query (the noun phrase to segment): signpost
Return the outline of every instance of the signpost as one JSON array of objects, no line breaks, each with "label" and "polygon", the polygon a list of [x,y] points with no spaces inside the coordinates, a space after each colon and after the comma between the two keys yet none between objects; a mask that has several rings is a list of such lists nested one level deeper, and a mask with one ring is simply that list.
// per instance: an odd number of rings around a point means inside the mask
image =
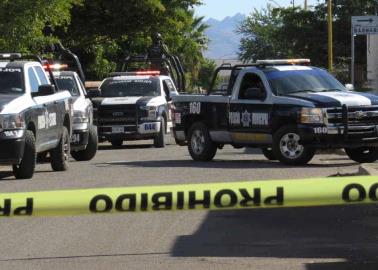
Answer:
[{"label": "signpost", "polygon": [[355,78],[354,74],[355,66],[355,36],[360,35],[365,35],[378,34],[378,16],[353,16],[352,18],[351,31],[351,54],[352,58],[351,69],[351,82],[354,86]]}]

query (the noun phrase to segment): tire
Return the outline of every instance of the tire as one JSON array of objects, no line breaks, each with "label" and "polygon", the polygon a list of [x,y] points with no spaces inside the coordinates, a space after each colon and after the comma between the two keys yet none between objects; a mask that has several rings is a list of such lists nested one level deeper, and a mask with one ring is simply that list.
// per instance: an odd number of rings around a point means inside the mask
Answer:
[{"label": "tire", "polygon": [[120,148],[123,144],[123,140],[111,140],[110,143],[111,143],[113,147],[118,148]]},{"label": "tire", "polygon": [[165,146],[165,134],[166,130],[165,119],[163,118],[162,117],[161,122],[160,131],[158,135],[154,138],[154,147],[159,148],[164,148]]},{"label": "tire", "polygon": [[71,152],[71,156],[77,161],[88,161],[92,159],[93,159],[96,154],[98,147],[98,142],[97,129],[95,126],[91,125],[90,124],[88,134],[89,132],[88,145],[87,143],[86,149],[79,151],[73,151]]},{"label": "tire", "polygon": [[361,147],[359,148],[345,148],[346,153],[350,159],[359,163],[370,163],[375,162],[378,158],[378,147]]},{"label": "tire", "polygon": [[308,147],[299,144],[300,136],[296,127],[291,125],[282,127],[273,135],[273,153],[276,158],[281,162],[287,165],[304,165],[308,163],[312,159],[315,154],[315,149]]},{"label": "tire", "polygon": [[277,159],[273,152],[272,148],[261,148],[262,152],[263,155],[269,160],[277,160]]},{"label": "tire", "polygon": [[51,150],[50,154],[51,158],[51,165],[53,170],[56,171],[66,171],[68,168],[70,149],[70,137],[68,131],[66,127],[63,127],[63,130],[61,138],[57,147],[52,150]]},{"label": "tire", "polygon": [[214,157],[217,151],[217,145],[211,140],[208,129],[204,124],[200,122],[196,122],[190,127],[188,135],[188,149],[191,156],[193,160],[198,161],[211,161]]},{"label": "tire", "polygon": [[32,178],[34,173],[36,162],[37,154],[36,152],[35,137],[32,131],[27,130],[25,134],[25,146],[23,156],[21,162],[18,164],[14,164],[12,167],[14,176],[18,179],[28,179]]}]

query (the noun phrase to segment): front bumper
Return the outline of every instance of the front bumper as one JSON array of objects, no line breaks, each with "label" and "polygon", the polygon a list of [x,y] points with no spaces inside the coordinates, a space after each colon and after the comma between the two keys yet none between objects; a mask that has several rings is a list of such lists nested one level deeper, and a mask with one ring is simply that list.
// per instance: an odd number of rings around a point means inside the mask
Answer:
[{"label": "front bumper", "polygon": [[378,125],[356,125],[352,126],[334,125],[323,126],[305,125],[298,125],[298,128],[301,139],[301,144],[308,146],[312,146],[318,148],[342,148],[349,147],[347,148],[368,147],[378,147]]},{"label": "front bumper", "polygon": [[0,164],[3,165],[19,164],[23,156],[25,145],[25,133],[23,130],[19,130],[15,133],[12,131],[4,131],[0,132]]},{"label": "front bumper", "polygon": [[102,126],[98,126],[98,132],[100,140],[135,140],[152,139],[156,137],[159,133],[161,128],[161,121],[155,121],[153,122],[149,122],[141,123],[137,125],[118,125],[108,126],[110,125]]}]

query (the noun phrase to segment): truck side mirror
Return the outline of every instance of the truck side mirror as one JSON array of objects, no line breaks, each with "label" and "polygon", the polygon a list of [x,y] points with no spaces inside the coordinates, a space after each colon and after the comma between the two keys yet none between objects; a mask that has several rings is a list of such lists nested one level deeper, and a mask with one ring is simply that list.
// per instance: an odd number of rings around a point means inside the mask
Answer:
[{"label": "truck side mirror", "polygon": [[243,99],[248,99],[261,100],[265,99],[266,95],[265,91],[263,89],[259,88],[258,88],[252,87],[254,88],[247,88],[244,93]]},{"label": "truck side mirror", "polygon": [[100,97],[101,95],[101,91],[97,88],[90,88],[92,89],[87,89],[86,91],[87,93],[87,97],[91,99],[92,98]]},{"label": "truck side mirror", "polygon": [[32,93],[32,97],[42,96],[46,96],[51,95],[56,93],[55,86],[53,85],[47,84],[43,84],[45,85],[40,85],[38,88],[38,92],[34,92]]},{"label": "truck side mirror", "polygon": [[353,91],[354,89],[354,85],[352,84],[345,84],[346,89],[349,91]]}]

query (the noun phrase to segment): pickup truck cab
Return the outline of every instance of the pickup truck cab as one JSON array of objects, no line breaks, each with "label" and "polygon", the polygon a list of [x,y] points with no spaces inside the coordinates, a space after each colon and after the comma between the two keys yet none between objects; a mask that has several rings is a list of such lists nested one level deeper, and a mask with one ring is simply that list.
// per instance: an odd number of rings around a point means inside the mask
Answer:
[{"label": "pickup truck cab", "polygon": [[179,95],[172,80],[169,76],[162,76],[159,71],[139,71],[137,72],[118,72],[113,74],[102,82],[97,92],[92,90],[92,97],[95,96],[92,100],[94,107],[95,122],[98,127],[98,134],[100,141],[110,141],[114,147],[120,147],[125,140],[140,140],[153,139],[155,148],[165,147],[164,135],[169,131],[171,126],[170,106],[172,96]]},{"label": "pickup truck cab", "polygon": [[344,148],[347,155],[353,160],[359,162],[375,162],[378,158],[378,96],[370,94],[349,91],[329,73],[322,69],[301,64],[310,64],[308,59],[297,60],[265,60],[249,65],[223,66],[217,69],[213,82],[219,72],[230,71],[230,79],[227,87],[222,91],[212,89],[207,95],[181,95],[173,98],[173,134],[178,144],[183,145],[187,144],[190,155],[195,160],[205,161],[213,159],[218,149],[227,143],[237,147],[248,146],[262,148],[265,156],[270,159],[277,159],[288,165],[303,165],[311,160],[317,149]]},{"label": "pickup truck cab", "polygon": [[0,165],[12,165],[15,178],[29,178],[33,176],[38,154],[50,153],[52,170],[63,171],[67,169],[70,149],[70,135],[72,128],[72,109],[71,96],[68,91],[59,91],[53,76],[49,79],[44,70],[38,57],[26,57],[16,53],[10,54],[0,54]]}]

